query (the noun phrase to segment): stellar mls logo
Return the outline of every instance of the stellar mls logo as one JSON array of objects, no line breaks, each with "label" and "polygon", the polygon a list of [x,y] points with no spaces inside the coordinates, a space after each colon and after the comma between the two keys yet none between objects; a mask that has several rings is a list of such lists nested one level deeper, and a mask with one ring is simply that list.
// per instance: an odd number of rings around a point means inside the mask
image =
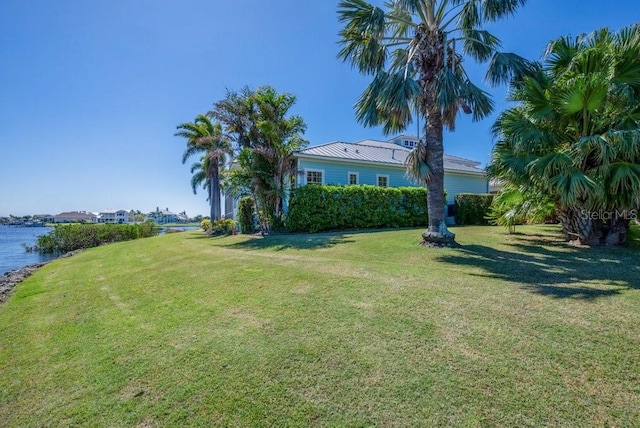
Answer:
[{"label": "stellar mls logo", "polygon": [[638,211],[634,209],[635,210],[626,210],[604,211],[606,210],[590,211],[584,209],[580,211],[580,218],[587,220],[587,219],[594,220],[611,220],[615,219],[634,220],[638,218]]}]

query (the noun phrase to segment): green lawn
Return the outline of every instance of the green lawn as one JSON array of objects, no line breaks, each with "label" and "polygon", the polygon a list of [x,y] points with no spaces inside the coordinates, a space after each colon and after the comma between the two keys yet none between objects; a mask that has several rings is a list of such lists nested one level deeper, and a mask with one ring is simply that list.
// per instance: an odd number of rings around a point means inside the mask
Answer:
[{"label": "green lawn", "polygon": [[556,226],[518,227],[520,234],[508,235],[500,227],[456,227],[460,249],[435,249],[418,246],[421,230],[254,237],[207,238],[202,232],[186,232],[103,246],[46,265],[21,285],[7,303],[0,306],[0,425],[9,426],[428,426],[638,426],[640,417],[640,234],[634,225],[631,249],[586,249],[569,247],[559,241]]}]

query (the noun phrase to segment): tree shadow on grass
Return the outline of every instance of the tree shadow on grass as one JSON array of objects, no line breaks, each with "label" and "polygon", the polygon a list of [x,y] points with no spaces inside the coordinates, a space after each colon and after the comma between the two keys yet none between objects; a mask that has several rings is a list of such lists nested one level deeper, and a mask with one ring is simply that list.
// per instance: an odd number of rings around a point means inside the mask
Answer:
[{"label": "tree shadow on grass", "polygon": [[316,249],[329,248],[336,245],[354,242],[353,240],[349,240],[344,233],[335,232],[333,233],[305,234],[278,234],[263,236],[257,236],[242,242],[238,242],[224,246],[230,248],[255,250],[262,249],[270,249],[280,251],[290,249]]},{"label": "tree shadow on grass", "polygon": [[640,289],[640,267],[638,261],[640,253],[636,248],[582,248],[572,247],[553,236],[537,235],[509,235],[509,241],[504,250],[482,245],[462,245],[454,253],[439,257],[440,261],[463,267],[479,268],[483,273],[467,273],[468,275],[495,278],[520,284],[525,289],[537,294],[558,298],[569,298],[589,300],[617,295],[628,289]]}]

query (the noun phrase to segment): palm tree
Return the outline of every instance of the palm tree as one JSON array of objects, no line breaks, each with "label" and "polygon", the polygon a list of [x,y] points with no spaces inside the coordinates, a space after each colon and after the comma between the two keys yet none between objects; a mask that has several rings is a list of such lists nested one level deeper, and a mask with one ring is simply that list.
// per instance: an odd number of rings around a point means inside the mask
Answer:
[{"label": "palm tree", "polygon": [[640,25],[635,24],[616,33],[603,29],[586,36],[561,38],[549,44],[544,63],[537,65],[535,72],[511,86],[511,98],[519,104],[502,113],[493,127],[497,140],[489,170],[491,175],[529,192],[545,194],[554,200],[564,231],[568,238],[590,245],[625,245],[629,219],[637,213],[640,199]]},{"label": "palm tree", "polygon": [[189,171],[193,174],[191,180],[191,186],[194,194],[197,194],[197,188],[201,186],[205,190],[207,191],[207,201],[209,201],[209,197],[211,194],[210,189],[211,181],[208,176],[208,173],[210,165],[210,160],[207,156],[203,156],[200,161],[192,164]]},{"label": "palm tree", "polygon": [[[221,196],[220,185],[220,180],[221,170],[224,166],[227,156],[231,154],[231,145],[228,139],[223,134],[221,125],[218,123],[212,123],[208,117],[201,114],[191,123],[184,123],[177,126],[178,131],[173,135],[182,137],[187,140],[187,147],[183,155],[182,162],[184,163],[192,156],[196,154],[203,154],[202,166],[206,166],[206,170],[201,171],[209,181],[208,189],[209,191],[208,197],[211,209],[211,220],[214,221],[221,219],[221,207],[220,200]],[[194,180],[195,174],[192,180],[192,187],[195,193]],[[192,168],[191,173],[198,171]]]},{"label": "palm tree", "polygon": [[307,143],[302,136],[307,128],[302,118],[296,115],[289,115],[289,111],[297,99],[294,95],[286,93],[281,94],[268,85],[255,90],[245,87],[240,93],[228,92],[226,98],[214,104],[214,109],[207,114],[223,123],[228,134],[234,137],[238,148],[238,170],[232,176],[249,185],[260,211],[264,228],[268,229],[269,225],[280,226],[283,221],[283,202],[287,186],[287,177],[296,173],[296,164],[293,152],[304,148]]},{"label": "palm tree", "polygon": [[500,41],[481,26],[514,13],[526,0],[390,0],[386,5],[386,11],[363,0],[342,0],[339,4],[339,21],[345,25],[340,33],[342,49],[337,56],[350,63],[362,73],[374,77],[355,105],[357,120],[367,126],[383,125],[383,133],[388,134],[402,131],[412,122],[414,114],[424,119],[424,137],[414,149],[407,166],[409,175],[426,184],[428,191],[428,229],[422,236],[426,243],[453,244],[455,236],[446,228],[444,212],[443,128],[454,130],[457,114],[461,110],[477,121],[492,112],[493,104],[487,93],[471,82],[462,64],[465,55],[478,62],[489,62],[486,78],[493,85],[507,82],[527,69],[528,63],[517,55],[498,52]]}]

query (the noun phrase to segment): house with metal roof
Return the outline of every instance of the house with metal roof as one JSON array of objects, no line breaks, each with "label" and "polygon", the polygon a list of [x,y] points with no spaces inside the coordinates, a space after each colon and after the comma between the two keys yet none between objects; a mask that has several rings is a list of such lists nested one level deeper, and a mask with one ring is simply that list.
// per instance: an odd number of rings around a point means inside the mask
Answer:
[{"label": "house with metal roof", "polygon": [[[298,165],[297,185],[316,184],[366,184],[387,187],[417,186],[417,183],[406,177],[405,160],[418,141],[417,137],[409,135],[400,135],[388,141],[364,140],[353,143],[334,142],[308,148],[295,153]],[[480,162],[444,154],[444,187],[447,192],[447,204],[453,204],[455,196],[460,193],[488,193],[488,182],[483,169],[479,167]]]},{"label": "house with metal roof", "polygon": [[[311,147],[294,153],[297,164],[297,174],[293,182],[295,186],[303,186],[309,184],[359,185],[371,185],[389,187],[419,186],[419,184],[406,177],[405,162],[409,153],[418,142],[417,137],[410,135],[400,135],[388,141],[382,141],[367,139],[352,143],[338,141]],[[488,181],[479,162],[445,154],[444,159],[444,187],[447,193],[447,204],[452,207],[456,195],[460,193],[488,193]],[[225,218],[237,218],[237,199],[225,197]],[[453,218],[447,218],[448,223],[453,222]],[[287,203],[287,197],[285,197],[285,211]]]}]

